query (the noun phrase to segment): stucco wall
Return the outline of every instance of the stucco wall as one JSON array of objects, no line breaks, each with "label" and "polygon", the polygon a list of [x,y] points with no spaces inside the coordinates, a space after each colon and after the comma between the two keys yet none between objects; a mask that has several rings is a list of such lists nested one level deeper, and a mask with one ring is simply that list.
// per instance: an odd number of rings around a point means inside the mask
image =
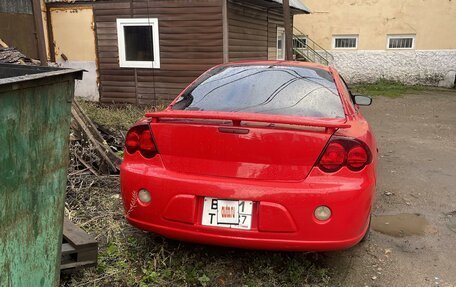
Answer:
[{"label": "stucco wall", "polygon": [[[295,26],[310,38],[333,54],[335,58],[333,64],[350,82],[372,82],[382,78],[400,81],[411,84],[423,84],[436,85],[450,70],[456,70],[456,31],[453,27],[456,22],[456,1],[452,0],[327,0],[304,0],[306,4],[313,13],[309,15],[297,15],[294,20]],[[415,42],[414,49],[387,49],[387,43],[388,35],[402,35],[410,34],[415,35]],[[336,49],[332,48],[334,35],[358,35],[358,44],[356,49]]]},{"label": "stucco wall", "polygon": [[374,82],[380,79],[385,79],[399,81],[408,84],[414,84],[437,85],[440,80],[450,71],[456,71],[456,50],[422,50],[394,51],[394,52],[382,50],[370,51],[365,50],[361,51],[333,51],[334,59],[332,64],[349,83],[368,82]]},{"label": "stucco wall", "polygon": [[332,48],[332,35],[359,34],[358,50],[386,50],[387,34],[416,34],[416,50],[456,49],[456,31],[454,27],[456,16],[456,1],[451,0],[343,0],[304,0],[313,14],[308,15],[297,15],[294,20],[295,26],[327,50]]},{"label": "stucco wall", "polygon": [[67,8],[51,8],[51,12],[52,26],[55,44],[55,48],[56,60],[61,59],[62,52],[69,60],[78,61],[95,61],[96,59],[95,37],[93,25],[93,12],[91,7],[71,7]]}]

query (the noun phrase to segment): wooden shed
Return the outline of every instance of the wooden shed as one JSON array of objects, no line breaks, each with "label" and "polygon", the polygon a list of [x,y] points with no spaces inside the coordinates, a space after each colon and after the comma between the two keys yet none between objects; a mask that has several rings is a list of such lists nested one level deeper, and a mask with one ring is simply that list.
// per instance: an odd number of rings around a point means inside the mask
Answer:
[{"label": "wooden shed", "polygon": [[39,55],[38,50],[37,32],[35,26],[35,21],[33,13],[33,7],[32,0],[0,0],[0,38],[4,43],[1,47],[6,44],[17,49],[28,57],[38,59]]},{"label": "wooden shed", "polygon": [[[93,5],[100,90],[100,101],[105,103],[120,102],[143,104],[156,104],[167,103],[172,99],[186,86],[203,72],[212,66],[225,62],[249,59],[280,59],[284,53],[283,18],[281,0],[167,0],[126,0],[124,1],[97,1]],[[308,13],[307,8],[297,0],[291,1],[291,14]]]}]

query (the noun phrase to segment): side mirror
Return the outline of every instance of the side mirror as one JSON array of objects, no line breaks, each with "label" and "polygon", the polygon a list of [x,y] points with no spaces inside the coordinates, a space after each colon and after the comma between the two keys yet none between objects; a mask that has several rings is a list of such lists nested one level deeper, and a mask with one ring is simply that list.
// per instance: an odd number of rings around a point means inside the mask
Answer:
[{"label": "side mirror", "polygon": [[354,100],[355,104],[362,106],[368,106],[372,104],[372,98],[368,96],[360,95],[354,95]]}]

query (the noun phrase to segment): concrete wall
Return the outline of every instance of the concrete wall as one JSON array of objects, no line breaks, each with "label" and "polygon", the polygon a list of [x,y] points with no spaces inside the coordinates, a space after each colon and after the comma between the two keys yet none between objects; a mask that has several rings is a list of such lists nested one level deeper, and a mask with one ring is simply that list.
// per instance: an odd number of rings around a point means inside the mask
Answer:
[{"label": "concrete wall", "polygon": [[94,101],[99,101],[98,80],[96,57],[95,34],[94,30],[93,13],[91,6],[82,6],[80,7],[56,8],[50,9],[56,61],[61,67],[79,68],[87,70],[83,77],[83,81],[77,81],[75,88],[75,96]]},{"label": "concrete wall", "polygon": [[[324,48],[334,54],[335,58],[334,64],[346,78],[356,81],[372,81],[382,78],[394,79],[407,83],[436,84],[448,71],[456,69],[456,30],[454,26],[456,22],[456,1],[446,0],[342,0],[305,0],[306,5],[311,9],[312,15],[295,15],[295,26]],[[415,47],[411,50],[395,50],[387,49],[387,35],[410,34],[416,35]],[[332,40],[334,35],[357,35],[359,40],[357,49],[344,50],[332,48]]]},{"label": "concrete wall", "polygon": [[439,81],[451,70],[456,71],[456,50],[432,50],[410,51],[398,51],[394,52],[377,50],[373,51],[361,50],[363,51],[333,51],[334,59],[332,65],[342,74],[348,83],[374,82],[380,79],[392,80],[410,84],[438,85]]}]

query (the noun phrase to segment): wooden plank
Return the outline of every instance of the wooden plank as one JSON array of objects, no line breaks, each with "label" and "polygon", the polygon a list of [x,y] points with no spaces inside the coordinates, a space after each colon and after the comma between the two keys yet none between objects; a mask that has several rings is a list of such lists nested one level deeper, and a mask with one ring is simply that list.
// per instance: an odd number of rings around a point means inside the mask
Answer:
[{"label": "wooden plank", "polygon": [[101,91],[106,92],[112,92],[129,93],[135,93],[136,89],[136,87],[117,86],[112,86],[106,85],[105,82],[101,88]]},{"label": "wooden plank", "polygon": [[120,2],[116,2],[110,1],[108,2],[95,2],[94,5],[94,11],[98,10],[107,9],[111,10],[112,9],[126,9],[130,8],[130,1]]},{"label": "wooden plank", "polygon": [[260,50],[262,50],[266,51],[266,45],[263,45],[263,47],[253,46],[248,45],[248,42],[247,42],[243,45],[234,46],[236,45],[230,45],[230,51],[239,51],[252,52],[250,51],[256,52]]},{"label": "wooden plank", "polygon": [[267,47],[267,40],[263,40],[245,39],[230,39],[230,44],[234,46],[251,46],[255,47],[259,50],[265,50],[265,47]]},{"label": "wooden plank", "polygon": [[217,0],[195,0],[191,1],[145,1],[147,2],[141,1],[133,1],[133,7],[136,8],[169,8],[190,7],[198,7],[202,9],[204,9],[204,7],[220,7],[221,3]]},{"label": "wooden plank", "polygon": [[95,17],[104,16],[110,15],[108,16],[117,15],[131,15],[131,11],[130,7],[125,7],[123,8],[117,8],[105,9],[101,9],[97,8],[93,9],[93,13]]},{"label": "wooden plank", "polygon": [[182,53],[164,52],[160,52],[160,56],[163,58],[185,59],[198,59],[202,61],[206,59],[221,59],[221,52],[217,51],[218,52],[190,52]]},{"label": "wooden plank", "polygon": [[206,47],[213,46],[221,46],[223,45],[223,41],[221,37],[220,38],[213,40],[206,40],[202,41],[197,39],[183,38],[179,40],[174,39],[168,40],[164,39],[160,39],[160,47],[163,47],[163,49],[166,49],[166,47],[181,46],[202,46]]},{"label": "wooden plank", "polygon": [[192,58],[179,58],[175,59],[171,58],[166,58],[161,61],[161,65],[165,67],[165,65],[172,64],[180,64],[184,65],[193,64],[197,64],[203,62],[206,64],[213,66],[221,63],[221,59],[219,58]]},{"label": "wooden plank", "polygon": [[230,58],[231,57],[239,59],[266,59],[268,55],[268,53],[267,51],[255,52],[236,52],[232,51],[230,54]]},{"label": "wooden plank", "polygon": [[252,29],[249,27],[244,26],[242,27],[230,26],[230,35],[232,31],[233,32],[242,34],[253,35],[259,35],[267,37],[268,35],[267,30],[260,30]]},{"label": "wooden plank", "polygon": [[193,52],[219,52],[221,56],[222,54],[222,45],[218,46],[170,46],[166,47],[165,51],[170,52],[182,53]]},{"label": "wooden plank", "polygon": [[73,254],[77,251],[76,250],[70,243],[64,243],[62,244],[62,248],[61,252],[62,256],[66,255]]},{"label": "wooden plank", "polygon": [[64,271],[68,269],[71,269],[75,271],[81,268],[82,267],[86,268],[91,267],[95,267],[97,264],[97,262],[93,260],[89,260],[87,261],[77,262],[73,262],[65,263],[61,264],[60,268],[63,272]]},{"label": "wooden plank", "polygon": [[125,76],[130,76],[134,77],[134,70],[132,69],[125,69],[117,67],[113,69],[103,69],[103,75],[108,75]]},{"label": "wooden plank", "polygon": [[131,87],[135,87],[134,76],[133,78],[128,80],[123,77],[109,76],[104,76],[100,78],[103,80],[103,85],[106,86],[114,86]]},{"label": "wooden plank", "polygon": [[264,25],[263,25],[259,23],[258,24],[250,23],[246,21],[242,21],[231,19],[229,19],[230,26],[239,27],[247,27],[250,29],[252,29],[260,31],[267,31],[267,23],[265,20]]},{"label": "wooden plank", "polygon": [[171,71],[164,69],[157,70],[145,69],[138,69],[137,71],[137,75],[142,76],[157,76],[178,77],[187,77],[185,76],[191,77],[195,77],[199,76],[202,72],[201,70],[195,70],[175,71]]},{"label": "wooden plank", "polygon": [[[116,155],[109,147],[105,142],[103,138],[98,130],[94,124],[84,112],[77,102],[75,100],[72,105],[71,112],[74,120],[79,127],[81,131],[95,148],[99,156],[104,159],[103,164],[105,164],[109,167],[111,171],[118,172],[121,161],[121,158]],[[86,164],[80,158],[80,161],[96,175],[97,174],[90,165]]]},{"label": "wooden plank", "polygon": [[[171,23],[185,21],[197,21],[201,20],[201,16],[202,10],[198,13],[190,14],[185,13],[175,14],[158,14],[154,11],[151,13],[146,13],[148,12],[143,10],[145,9],[141,9],[133,12],[136,17],[140,18],[144,17],[157,18],[159,19],[160,23],[166,22],[167,23]],[[221,10],[216,13],[208,13],[203,17],[208,21],[221,22]]]},{"label": "wooden plank", "polygon": [[231,31],[229,34],[229,38],[232,39],[248,39],[260,41],[267,41],[268,39],[269,38],[265,35],[252,34],[252,35],[247,34],[243,33],[239,33],[233,32]]},{"label": "wooden plank", "polygon": [[83,267],[87,267],[96,266],[97,262],[98,248],[98,243],[80,228],[72,223],[67,217],[64,218],[63,239],[61,250],[61,259],[60,270],[68,272],[68,270],[73,271]]},{"label": "wooden plank", "polygon": [[113,40],[117,41],[118,37],[117,39],[117,33],[113,33],[111,34],[98,34],[97,36],[98,40]]},{"label": "wooden plank", "polygon": [[101,52],[114,52],[118,53],[118,49],[117,45],[113,46],[98,46],[98,51]]}]

